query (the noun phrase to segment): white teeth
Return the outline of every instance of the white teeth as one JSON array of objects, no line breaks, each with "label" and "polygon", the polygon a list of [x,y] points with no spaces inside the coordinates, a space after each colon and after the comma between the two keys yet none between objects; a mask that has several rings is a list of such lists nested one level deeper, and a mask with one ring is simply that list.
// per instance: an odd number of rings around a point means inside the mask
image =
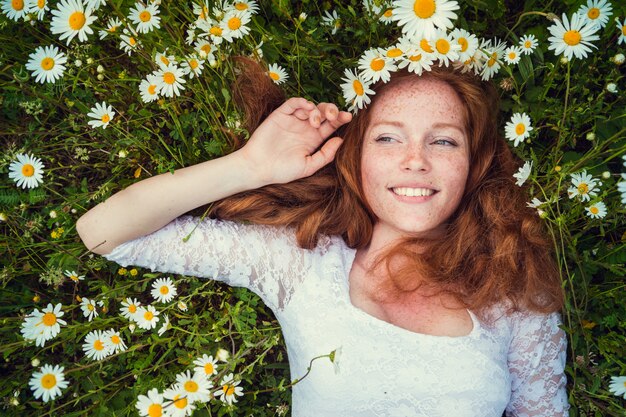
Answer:
[{"label": "white teeth", "polygon": [[407,196],[411,197],[416,196],[428,196],[432,195],[435,191],[431,189],[423,188],[415,188],[399,187],[397,188],[393,188],[393,193],[403,196]]}]

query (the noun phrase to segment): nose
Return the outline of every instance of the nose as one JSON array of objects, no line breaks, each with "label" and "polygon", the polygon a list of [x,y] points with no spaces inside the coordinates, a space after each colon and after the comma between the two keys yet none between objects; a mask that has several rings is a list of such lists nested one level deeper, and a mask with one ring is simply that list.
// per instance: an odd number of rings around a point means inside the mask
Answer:
[{"label": "nose", "polygon": [[411,144],[407,149],[402,161],[401,166],[402,170],[415,171],[428,171],[430,168],[430,161],[428,157],[427,152],[420,144]]}]

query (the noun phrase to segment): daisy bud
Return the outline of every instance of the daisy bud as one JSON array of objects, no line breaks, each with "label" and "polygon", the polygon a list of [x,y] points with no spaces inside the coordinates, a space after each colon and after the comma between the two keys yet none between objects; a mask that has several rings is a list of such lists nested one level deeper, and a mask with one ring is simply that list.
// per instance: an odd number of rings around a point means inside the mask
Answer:
[{"label": "daisy bud", "polygon": [[560,21],[559,17],[556,14],[552,13],[547,13],[546,18],[550,21],[554,22],[556,21]]},{"label": "daisy bud", "polygon": [[71,208],[71,213],[74,214],[78,213],[77,212],[77,210],[73,208],[72,210]]},{"label": "daisy bud", "polygon": [[49,215],[50,217],[54,219],[55,218],[57,217],[57,212],[54,210],[52,210]]},{"label": "daisy bud", "polygon": [[221,361],[223,362],[227,362],[230,356],[229,352],[227,350],[220,348],[216,353],[216,358]]},{"label": "daisy bud", "polygon": [[122,158],[126,158],[127,154],[128,153],[124,150],[120,150],[118,153],[118,157]]},{"label": "daisy bud", "polygon": [[76,59],[74,62],[74,64],[77,68],[78,67],[82,66],[83,63],[82,62],[80,59]]},{"label": "daisy bud", "polygon": [[4,222],[7,221],[7,216],[4,212],[0,212],[0,221]]},{"label": "daisy bud", "polygon": [[608,83],[606,87],[606,90],[611,93],[617,93],[617,85],[614,83]]},{"label": "daisy bud", "polygon": [[592,141],[595,140],[596,136],[594,132],[589,132],[588,134],[587,132],[586,138],[588,141]]},{"label": "daisy bud", "polygon": [[92,59],[91,57],[87,59],[87,64],[90,65],[94,63],[93,57]]},{"label": "daisy bud", "polygon": [[99,73],[103,73],[104,71],[104,67],[102,65],[98,65],[97,69],[95,70]]},{"label": "daisy bud", "polygon": [[31,17],[30,15],[26,15],[23,17],[24,21],[28,22],[31,21]]},{"label": "daisy bud", "polygon": [[31,362],[32,367],[38,367],[40,364],[40,360],[36,358],[34,358]]},{"label": "daisy bud", "polygon": [[564,65],[566,65],[569,61],[567,57],[563,56],[560,59],[560,63]]},{"label": "daisy bud", "polygon": [[10,405],[14,406],[18,406],[19,405],[19,401],[16,397],[12,397],[10,401]]},{"label": "daisy bud", "polygon": [[303,12],[301,13],[300,14],[298,18],[301,22],[305,21],[307,17],[307,14]]},{"label": "daisy bud", "polygon": [[612,59],[615,64],[620,65],[624,63],[626,59],[623,53],[617,53]]},{"label": "daisy bud", "polygon": [[602,178],[605,179],[609,179],[611,177],[611,173],[608,171],[604,171],[602,174]]},{"label": "daisy bud", "polygon": [[131,323],[129,325],[129,330],[132,332],[130,333],[134,333],[136,327],[135,324]]},{"label": "daisy bud", "polygon": [[104,77],[103,74],[98,74],[97,77],[98,80],[101,81],[105,78]]}]

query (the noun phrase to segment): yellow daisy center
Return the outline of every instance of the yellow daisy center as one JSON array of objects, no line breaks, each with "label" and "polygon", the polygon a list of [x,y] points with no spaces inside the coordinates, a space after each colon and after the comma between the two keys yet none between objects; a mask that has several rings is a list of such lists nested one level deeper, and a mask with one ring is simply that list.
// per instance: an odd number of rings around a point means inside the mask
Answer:
[{"label": "yellow daisy center", "polygon": [[199,65],[197,60],[193,59],[189,61],[189,65],[191,69],[195,70]]},{"label": "yellow daisy center", "polygon": [[436,42],[436,48],[439,53],[443,54],[447,54],[450,50],[450,46],[449,42],[445,39],[438,39]]},{"label": "yellow daisy center", "polygon": [[204,365],[204,369],[206,374],[208,375],[213,374],[214,370],[214,367],[212,363],[208,363]]},{"label": "yellow daisy center", "polygon": [[148,311],[145,313],[144,314],[144,318],[146,321],[150,321],[154,318],[154,314],[152,312]]},{"label": "yellow daisy center", "polygon": [[269,76],[272,80],[277,81],[281,78],[280,77],[276,72],[270,71],[269,74]]},{"label": "yellow daisy center", "polygon": [[[151,95],[157,94],[156,93],[156,85],[149,85],[148,89],[148,93]],[[133,310],[136,310],[135,306],[131,306],[129,309],[130,311],[131,307]],[[136,311],[132,311],[133,313]]]},{"label": "yellow daisy center", "polygon": [[175,75],[171,72],[167,72],[163,74],[163,81],[168,84],[170,84],[170,85],[174,83],[176,79]]},{"label": "yellow daisy center", "polygon": [[30,177],[34,175],[34,170],[35,172],[33,165],[29,164],[24,164],[22,167],[21,172],[22,170],[22,175],[26,177]]},{"label": "yellow daisy center", "polygon": [[461,52],[465,52],[467,49],[469,45],[469,44],[466,38],[460,38],[459,37],[458,42],[461,46]]},{"label": "yellow daisy center", "polygon": [[592,214],[597,215],[599,213],[599,209],[595,206],[591,206],[593,207],[589,207],[591,208],[589,209]]},{"label": "yellow daisy center", "polygon": [[41,384],[44,389],[50,389],[56,386],[57,385],[57,381],[55,375],[53,374],[48,373],[48,374],[43,375],[41,379]]},{"label": "yellow daisy center", "polygon": [[413,9],[416,16],[420,18],[425,19],[430,18],[434,14],[436,9],[436,5],[434,0],[418,0],[414,2]]},{"label": "yellow daisy center", "polygon": [[102,341],[98,339],[94,342],[93,346],[95,350],[100,351],[104,349],[104,345]]},{"label": "yellow daisy center", "polygon": [[69,20],[69,25],[71,29],[75,30],[79,30],[83,27],[86,22],[86,18],[84,13],[80,11],[76,11],[70,15]]},{"label": "yellow daisy center", "polygon": [[70,275],[70,277],[69,278],[74,281],[79,281],[79,279],[77,275]]},{"label": "yellow daisy center", "polygon": [[111,342],[114,344],[120,344],[121,340],[119,336],[115,335],[114,334],[111,338]]},{"label": "yellow daisy center", "polygon": [[422,55],[420,54],[416,54],[418,55],[413,55],[409,57],[409,60],[414,62],[419,61],[422,59]]},{"label": "yellow daisy center", "polygon": [[571,46],[574,46],[579,44],[581,40],[581,36],[579,32],[575,30],[569,30],[564,34],[563,39],[565,43]]},{"label": "yellow daisy center", "polygon": [[164,295],[168,294],[169,292],[169,288],[166,286],[162,286],[160,289],[160,293]]},{"label": "yellow daisy center", "polygon": [[353,83],[353,88],[355,92],[358,96],[362,96],[364,93],[364,89],[362,83],[358,80],[354,80]]},{"label": "yellow daisy center", "polygon": [[578,192],[581,194],[587,194],[589,189],[588,190],[588,185],[585,183],[581,183],[577,188]]},{"label": "yellow daisy center", "polygon": [[423,50],[428,53],[432,53],[433,51],[433,50],[430,45],[430,44],[427,39],[426,40],[425,38],[420,41],[420,46],[422,49]]},{"label": "yellow daisy center", "polygon": [[169,60],[166,56],[162,55],[161,57],[160,55],[160,59],[163,64],[167,66],[167,64],[168,66],[170,62]]},{"label": "yellow daisy center", "polygon": [[390,8],[385,11],[383,15],[385,16],[383,17],[389,18],[391,17],[393,13],[393,9]]},{"label": "yellow daisy center", "polygon": [[516,58],[517,56],[517,55],[514,51],[510,51],[512,52],[509,52],[509,58],[512,60]]},{"label": "yellow daisy center", "polygon": [[113,26],[109,28],[108,31],[112,33],[117,31],[118,26]]},{"label": "yellow daisy center", "polygon": [[24,1],[22,0],[12,0],[11,3],[12,8],[17,11],[20,11],[24,9]]},{"label": "yellow daisy center", "polygon": [[233,385],[224,385],[223,388],[223,390],[226,396],[230,396],[234,394],[235,388]]},{"label": "yellow daisy center", "polygon": [[136,42],[135,38],[131,37],[129,37],[129,43],[131,46],[135,46]]},{"label": "yellow daisy center", "polygon": [[198,384],[194,381],[186,381],[184,385],[184,389],[188,392],[197,392],[199,388]]},{"label": "yellow daisy center", "polygon": [[45,57],[41,62],[41,66],[43,70],[48,71],[52,69],[54,67],[55,63],[54,59],[53,59],[49,57]]},{"label": "yellow daisy center", "polygon": [[151,14],[146,9],[139,14],[139,18],[143,23],[150,21],[151,17]]},{"label": "yellow daisy center", "polygon": [[596,19],[598,18],[600,14],[600,10],[597,8],[590,8],[587,13],[587,16],[591,19]]},{"label": "yellow daisy center", "polygon": [[490,68],[491,67],[496,64],[496,58],[492,56],[487,62],[487,64]]},{"label": "yellow daisy center", "polygon": [[219,27],[219,26],[215,26],[211,28],[209,32],[210,32],[211,35],[218,36],[222,36],[222,28]]},{"label": "yellow daisy center", "polygon": [[91,304],[87,304],[87,307],[89,311],[93,311],[94,310],[94,306]]},{"label": "yellow daisy center", "polygon": [[626,25],[624,25],[623,27],[622,25],[621,31],[623,36],[626,36]]},{"label": "yellow daisy center", "polygon": [[395,58],[401,56],[403,52],[401,49],[397,48],[393,48],[389,50],[388,50],[386,54],[387,56],[391,58]]},{"label": "yellow daisy center", "polygon": [[240,28],[242,24],[240,19],[237,17],[231,17],[233,18],[229,19],[227,24],[228,24],[229,29],[234,30],[236,30]]},{"label": "yellow daisy center", "polygon": [[210,44],[204,44],[200,49],[208,55],[211,51],[211,49],[212,49]]},{"label": "yellow daisy center", "polygon": [[248,9],[248,5],[246,3],[240,2],[236,2],[234,6],[237,10],[242,11],[246,10]]},{"label": "yellow daisy center", "polygon": [[532,47],[532,42],[530,40],[526,40],[524,44],[524,47],[528,49]]},{"label": "yellow daisy center", "polygon": [[45,313],[42,318],[42,321],[45,326],[52,326],[56,324],[57,320],[56,316],[54,313],[48,312],[49,313]]},{"label": "yellow daisy center", "polygon": [[176,395],[173,399],[173,402],[176,407],[180,409],[182,409],[186,407],[187,405],[187,399],[185,398],[180,398],[179,399],[180,395]]},{"label": "yellow daisy center", "polygon": [[43,9],[44,8],[46,3],[45,0],[38,0],[37,2],[37,6],[39,9]]},{"label": "yellow daisy center", "polygon": [[205,6],[203,6],[201,11],[199,15],[199,18],[202,19],[206,19],[206,17],[208,13],[208,8]]},{"label": "yellow daisy center", "polygon": [[104,114],[101,118],[102,123],[108,123],[110,120],[110,118],[109,114]]},{"label": "yellow daisy center", "polygon": [[521,135],[525,133],[526,129],[525,125],[522,123],[518,123],[515,128],[515,131],[517,135]]},{"label": "yellow daisy center", "polygon": [[161,417],[162,415],[162,406],[159,404],[151,404],[148,408],[148,416],[151,417]]},{"label": "yellow daisy center", "polygon": [[372,60],[370,64],[371,69],[375,71],[380,71],[384,68],[385,64],[384,60],[380,58],[376,58]]},{"label": "yellow daisy center", "polygon": [[128,311],[131,313],[135,313],[137,310],[137,306],[133,304],[128,307]]}]

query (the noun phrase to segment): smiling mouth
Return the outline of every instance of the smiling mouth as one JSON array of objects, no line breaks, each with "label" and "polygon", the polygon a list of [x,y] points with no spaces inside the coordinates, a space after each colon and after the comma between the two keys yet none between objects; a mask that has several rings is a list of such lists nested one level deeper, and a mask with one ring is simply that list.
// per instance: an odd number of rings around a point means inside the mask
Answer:
[{"label": "smiling mouth", "polygon": [[436,193],[437,191],[432,189],[426,188],[419,188],[399,187],[390,189],[396,194],[402,196],[415,197],[419,197],[430,196]]}]

